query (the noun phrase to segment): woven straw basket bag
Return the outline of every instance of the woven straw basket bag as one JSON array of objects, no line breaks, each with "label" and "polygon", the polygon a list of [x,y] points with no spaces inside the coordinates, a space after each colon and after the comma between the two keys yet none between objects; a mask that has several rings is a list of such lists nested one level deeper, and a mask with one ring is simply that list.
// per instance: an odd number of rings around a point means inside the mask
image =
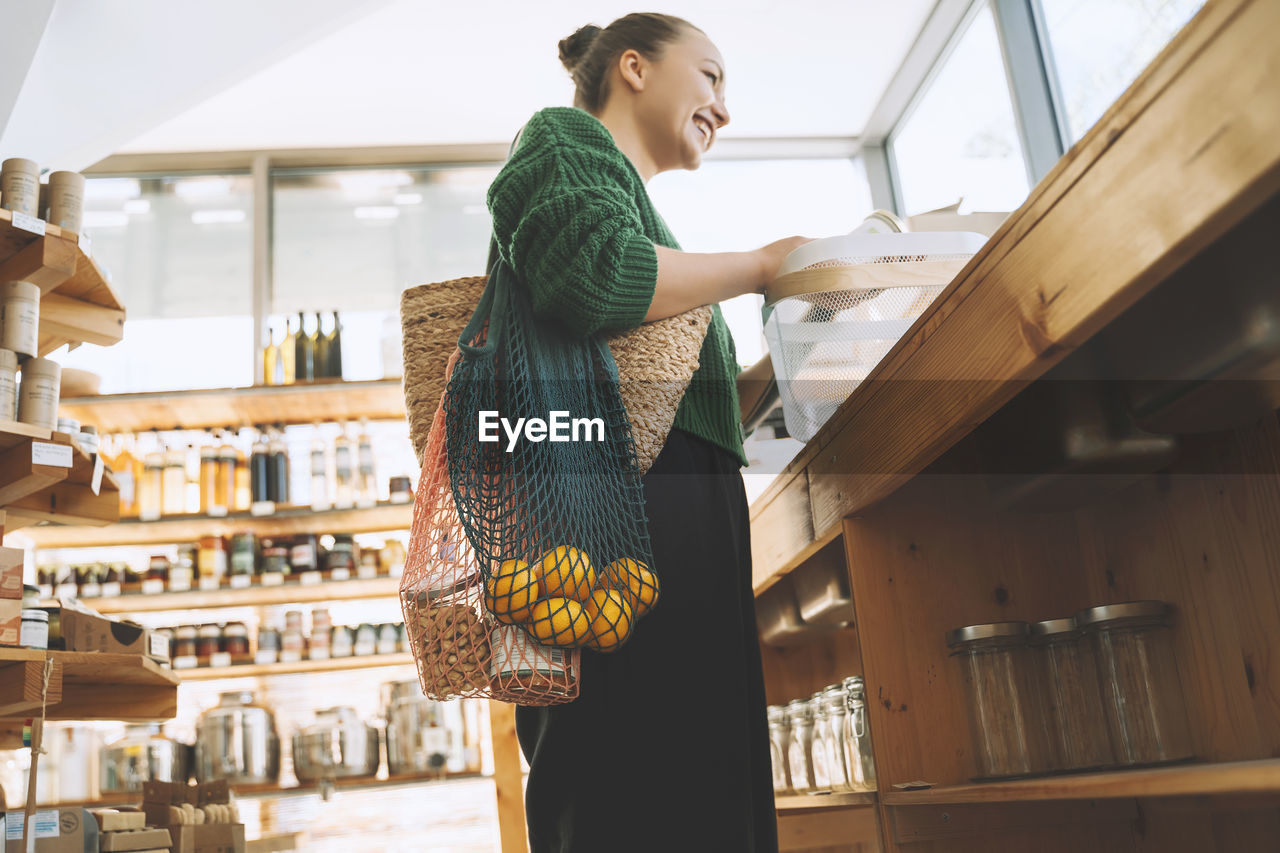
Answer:
[{"label": "woven straw basket bag", "polygon": [[[665,444],[681,399],[699,363],[699,355],[712,315],[710,308],[703,307],[610,337],[609,346],[618,368],[621,395],[628,414],[641,473],[647,472]],[[488,277],[474,276],[418,286],[403,291],[401,302],[404,366],[404,389],[411,439],[420,464],[436,410],[445,389],[445,367],[479,301]]]}]

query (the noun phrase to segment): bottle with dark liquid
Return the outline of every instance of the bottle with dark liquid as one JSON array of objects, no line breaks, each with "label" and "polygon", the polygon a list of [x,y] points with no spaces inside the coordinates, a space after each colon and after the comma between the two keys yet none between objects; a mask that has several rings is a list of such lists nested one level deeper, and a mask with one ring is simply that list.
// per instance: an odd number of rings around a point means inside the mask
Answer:
[{"label": "bottle with dark liquid", "polygon": [[295,344],[295,377],[297,382],[306,382],[313,381],[316,377],[316,366],[315,362],[316,350],[316,340],[312,335],[308,334],[305,328],[305,315],[302,311],[298,313],[299,329]]},{"label": "bottle with dark liquid", "polygon": [[315,313],[315,330],[311,337],[314,350],[314,371],[316,379],[323,379],[329,377],[329,339],[322,329],[323,319],[320,312]]},{"label": "bottle with dark liquid", "polygon": [[252,447],[250,460],[251,476],[251,494],[253,503],[263,503],[269,501],[270,479],[270,469],[268,443],[260,427],[256,439]]},{"label": "bottle with dark liquid", "polygon": [[289,504],[289,467],[287,449],[284,439],[282,426],[278,424],[270,436],[268,447],[270,458],[269,464],[270,482],[268,490],[270,495],[269,500],[279,505]]},{"label": "bottle with dark liquid", "polygon": [[328,337],[327,355],[328,361],[326,373],[329,377],[339,380],[343,379],[343,373],[340,330],[341,326],[338,312],[334,310],[333,315],[334,326]]}]

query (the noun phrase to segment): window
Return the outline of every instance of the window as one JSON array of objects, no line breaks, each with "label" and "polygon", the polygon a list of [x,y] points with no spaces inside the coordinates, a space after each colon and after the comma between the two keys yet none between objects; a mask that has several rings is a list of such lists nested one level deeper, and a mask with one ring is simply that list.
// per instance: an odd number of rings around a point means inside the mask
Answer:
[{"label": "window", "polygon": [[247,175],[221,174],[172,177],[91,178],[87,181],[84,228],[91,237],[93,258],[107,273],[128,313],[124,337],[117,345],[105,348],[87,344],[70,352],[56,352],[52,357],[65,366],[90,370],[103,376],[103,393],[227,387],[252,383],[253,373],[252,264],[252,181]]},{"label": "window", "polygon": [[985,4],[973,19],[920,98],[890,140],[905,215],[912,215],[964,201],[965,210],[1010,211],[1022,204],[1030,188],[992,11]]},{"label": "window", "polygon": [[1072,142],[1079,140],[1170,40],[1203,6],[1203,0],[1040,0]]}]

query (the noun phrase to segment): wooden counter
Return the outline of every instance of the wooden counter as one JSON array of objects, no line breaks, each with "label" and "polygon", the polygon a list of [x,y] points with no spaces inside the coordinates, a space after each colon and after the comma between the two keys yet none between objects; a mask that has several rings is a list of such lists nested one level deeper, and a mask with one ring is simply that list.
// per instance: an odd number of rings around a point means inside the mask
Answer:
[{"label": "wooden counter", "polygon": [[[756,595],[783,594],[778,581],[842,553],[855,615],[853,625],[763,653],[769,702],[782,703],[855,673],[867,679],[868,716],[880,787],[876,834],[837,838],[793,809],[786,819],[837,850],[874,849],[928,853],[1095,850],[1173,853],[1273,850],[1280,833],[1280,377],[1280,289],[1273,255],[1280,228],[1280,108],[1280,70],[1280,3],[1212,0],[1034,191],[751,509]],[[1191,723],[1194,761],[1175,766],[977,784],[963,677],[944,644],[946,630],[986,621],[1059,619],[1087,606],[1140,599],[1171,602],[1181,691]],[[894,786],[919,780],[932,787],[904,792]]]}]

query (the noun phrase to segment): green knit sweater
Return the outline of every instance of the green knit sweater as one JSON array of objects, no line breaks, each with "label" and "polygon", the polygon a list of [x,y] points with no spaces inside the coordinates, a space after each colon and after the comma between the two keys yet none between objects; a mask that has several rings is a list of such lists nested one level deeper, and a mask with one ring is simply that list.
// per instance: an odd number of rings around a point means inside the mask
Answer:
[{"label": "green knit sweater", "polygon": [[[656,244],[677,250],[680,246],[652,204],[640,175],[614,142],[607,128],[590,113],[576,108],[555,107],[538,111],[523,129],[511,157],[489,188],[487,200],[500,253],[529,288],[534,315],[555,319],[582,336],[628,330],[641,325],[653,298],[657,277]],[[712,307],[713,316],[700,353],[700,362],[676,414],[673,425],[728,450],[745,466],[736,382],[738,369],[734,344],[718,305]]]}]

